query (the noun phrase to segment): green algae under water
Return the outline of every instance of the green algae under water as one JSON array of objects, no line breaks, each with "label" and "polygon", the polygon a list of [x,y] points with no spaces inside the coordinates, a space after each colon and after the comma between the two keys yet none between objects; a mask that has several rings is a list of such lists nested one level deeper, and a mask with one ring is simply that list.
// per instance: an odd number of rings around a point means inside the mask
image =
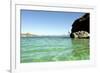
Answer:
[{"label": "green algae under water", "polygon": [[88,60],[90,56],[89,40],[90,39],[73,39],[65,37],[21,37],[20,50],[21,50],[20,53],[20,59],[21,61],[19,62],[24,63],[39,62],[46,62],[61,61],[69,61],[84,60]]}]

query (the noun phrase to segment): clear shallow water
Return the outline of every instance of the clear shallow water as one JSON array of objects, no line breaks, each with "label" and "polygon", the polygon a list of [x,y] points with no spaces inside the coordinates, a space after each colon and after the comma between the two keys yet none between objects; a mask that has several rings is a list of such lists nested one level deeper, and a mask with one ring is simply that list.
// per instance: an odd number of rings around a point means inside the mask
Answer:
[{"label": "clear shallow water", "polygon": [[57,61],[66,61],[81,60],[85,60],[89,59],[89,39],[73,39],[65,37],[30,37],[32,38],[26,37],[21,37],[21,53],[20,51],[21,55],[20,57],[21,59],[21,63],[36,62],[42,62]]}]

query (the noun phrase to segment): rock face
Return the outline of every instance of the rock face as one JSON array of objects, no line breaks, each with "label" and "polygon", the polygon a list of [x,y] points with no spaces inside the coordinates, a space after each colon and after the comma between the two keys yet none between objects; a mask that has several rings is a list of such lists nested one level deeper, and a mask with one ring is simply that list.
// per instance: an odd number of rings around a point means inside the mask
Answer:
[{"label": "rock face", "polygon": [[89,30],[90,25],[89,27],[90,22],[89,24],[90,19],[89,15],[90,17],[89,13],[87,13],[80,18],[76,20],[75,21],[72,26],[70,37],[73,38],[89,38],[90,28]]}]

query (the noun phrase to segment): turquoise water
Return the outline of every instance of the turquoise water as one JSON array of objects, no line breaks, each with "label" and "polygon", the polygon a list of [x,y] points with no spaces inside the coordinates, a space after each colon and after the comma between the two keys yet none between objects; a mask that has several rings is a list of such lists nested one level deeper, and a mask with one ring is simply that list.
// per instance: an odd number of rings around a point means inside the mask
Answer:
[{"label": "turquoise water", "polygon": [[39,62],[43,62],[56,61],[68,61],[81,60],[85,60],[89,59],[89,39],[73,39],[65,37],[21,37],[21,51],[20,53],[21,63]]}]

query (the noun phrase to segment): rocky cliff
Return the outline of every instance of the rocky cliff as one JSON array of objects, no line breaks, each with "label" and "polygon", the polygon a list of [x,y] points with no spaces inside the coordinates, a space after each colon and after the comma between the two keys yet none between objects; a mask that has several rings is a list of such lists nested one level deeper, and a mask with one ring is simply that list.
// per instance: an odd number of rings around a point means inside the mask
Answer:
[{"label": "rocky cliff", "polygon": [[87,13],[80,18],[76,20],[75,21],[72,25],[72,27],[70,37],[73,38],[89,38],[90,28],[89,29],[90,25],[89,26],[90,22],[90,15],[91,14]]}]

